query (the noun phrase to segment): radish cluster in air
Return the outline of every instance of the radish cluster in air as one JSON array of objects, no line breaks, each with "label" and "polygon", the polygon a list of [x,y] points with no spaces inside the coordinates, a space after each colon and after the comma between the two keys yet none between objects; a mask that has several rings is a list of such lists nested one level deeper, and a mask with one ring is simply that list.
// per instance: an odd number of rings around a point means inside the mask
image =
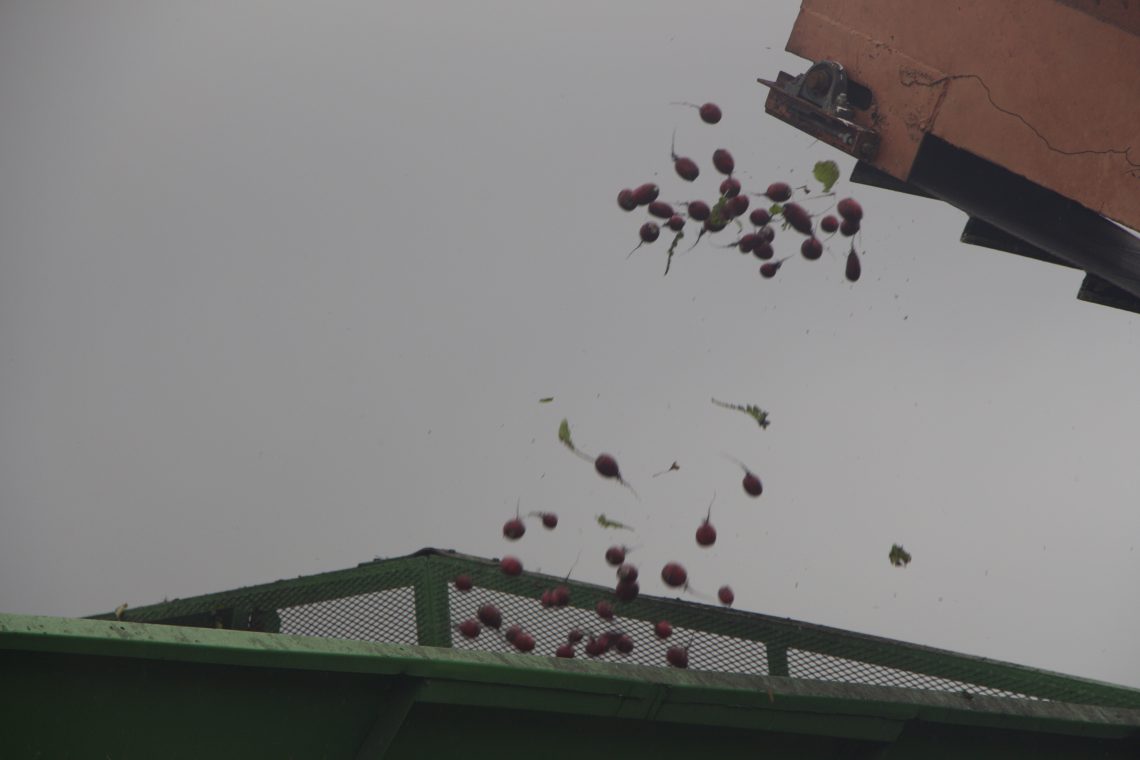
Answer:
[{"label": "radish cluster in air", "polygon": [[[693,199],[670,203],[659,199],[662,188],[652,181],[618,192],[618,206],[629,213],[643,206],[649,214],[663,222],[647,221],[639,229],[639,244],[629,254],[660,239],[664,226],[674,233],[667,255],[665,271],[667,275],[678,242],[684,237],[686,220],[681,211],[686,211],[689,220],[700,225],[693,248],[706,234],[716,234],[732,225],[739,231],[738,240],[729,247],[736,247],[744,254],[751,253],[764,262],[758,270],[764,279],[773,279],[792,255],[773,261],[775,232],[772,224],[777,219],[784,230],[790,229],[806,237],[798,246],[803,260],[814,261],[822,258],[826,243],[837,234],[844,238],[852,238],[860,232],[864,209],[854,198],[844,198],[823,212],[814,214],[803,204],[831,199],[836,194],[830,190],[838,178],[838,166],[830,160],[815,164],[813,175],[822,187],[822,194],[799,202],[791,201],[796,190],[786,182],[773,182],[764,191],[751,195],[771,202],[770,208],[756,208],[748,218],[753,230],[746,232],[741,220],[749,206],[749,198],[736,175],[736,161],[728,149],[720,146],[713,151],[710,162],[715,172],[726,177],[719,185],[719,194],[713,202]],[[702,176],[700,165],[691,156],[677,154],[675,130],[669,152],[675,174],[686,183],[692,183]],[[717,104],[675,103],[697,109],[701,120],[708,125],[718,124],[724,116]],[[854,282],[861,277],[861,261],[852,239],[847,252],[844,272],[847,281]],[[805,185],[802,189],[806,195],[811,192]]]}]

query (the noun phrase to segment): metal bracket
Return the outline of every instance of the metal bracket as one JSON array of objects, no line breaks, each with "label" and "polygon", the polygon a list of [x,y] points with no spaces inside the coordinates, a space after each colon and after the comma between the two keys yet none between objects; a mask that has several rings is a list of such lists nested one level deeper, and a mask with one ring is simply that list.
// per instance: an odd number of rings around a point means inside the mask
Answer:
[{"label": "metal bracket", "polygon": [[833,61],[822,61],[815,64],[803,74],[796,76],[781,71],[775,82],[763,79],[756,80],[770,88],[765,107],[766,112],[825,143],[862,160],[871,160],[878,151],[880,140],[878,131],[855,124],[847,74],[842,65]]}]

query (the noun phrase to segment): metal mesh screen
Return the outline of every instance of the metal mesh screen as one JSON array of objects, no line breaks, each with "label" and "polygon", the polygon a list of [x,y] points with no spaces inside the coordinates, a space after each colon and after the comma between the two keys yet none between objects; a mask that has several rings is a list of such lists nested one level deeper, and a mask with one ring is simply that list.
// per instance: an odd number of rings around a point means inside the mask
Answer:
[{"label": "metal mesh screen", "polygon": [[[408,557],[372,562],[350,569],[127,610],[124,619],[139,622],[211,627],[509,653],[517,651],[503,634],[514,623],[535,638],[534,656],[552,656],[575,627],[589,636],[613,632],[627,633],[634,645],[628,654],[613,649],[591,660],[666,668],[665,651],[671,645],[689,646],[689,669],[974,694],[1022,700],[1043,700],[1140,708],[1140,691],[804,623],[670,599],[642,597],[627,603],[615,602],[612,589],[529,573],[510,578],[502,573],[496,561],[426,549]],[[498,607],[503,621],[500,630],[484,627],[475,638],[465,638],[457,627],[486,603]],[[539,600],[542,591],[560,584],[570,587],[570,605],[560,608],[543,607]],[[594,609],[599,599],[614,603],[617,615],[611,622],[600,619]],[[653,624],[668,619],[674,628],[671,637],[663,642],[654,634]],[[470,574],[475,587],[459,592],[452,583],[458,574]],[[587,658],[583,642],[574,647],[576,658]]]}]

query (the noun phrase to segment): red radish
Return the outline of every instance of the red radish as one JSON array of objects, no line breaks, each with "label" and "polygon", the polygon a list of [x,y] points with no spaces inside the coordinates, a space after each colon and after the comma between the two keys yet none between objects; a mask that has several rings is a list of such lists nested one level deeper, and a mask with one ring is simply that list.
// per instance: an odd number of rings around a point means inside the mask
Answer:
[{"label": "red radish", "polygon": [[514,646],[521,652],[529,652],[533,650],[536,644],[536,640],[531,634],[524,632],[520,632],[513,642]]},{"label": "red radish", "polygon": [[679,157],[674,160],[674,167],[677,174],[683,179],[690,182],[695,180],[699,175],[699,167],[693,159],[686,157]]},{"label": "red radish", "polygon": [[769,213],[766,209],[760,208],[756,208],[751,213],[749,218],[752,224],[756,226],[761,227],[768,224],[771,218]]},{"label": "red radish", "polygon": [[786,221],[797,231],[808,236],[812,234],[812,224],[810,215],[801,205],[794,203],[788,203],[783,206],[782,213]]},{"label": "red radish", "polygon": [[650,243],[654,242],[658,239],[660,232],[659,226],[653,222],[647,222],[639,229],[639,235],[643,243]]},{"label": "red radish", "polygon": [[503,527],[503,536],[511,540],[516,540],[522,537],[525,532],[525,525],[521,519],[516,517],[506,522]]},{"label": "red radish", "polygon": [[846,279],[852,282],[858,281],[861,274],[861,265],[857,254],[853,247],[848,255],[846,264],[845,273]]},{"label": "red radish", "polygon": [[616,642],[616,647],[619,652],[623,654],[628,654],[632,652],[634,647],[634,640],[627,634],[622,634],[618,635]]},{"label": "red radish", "polygon": [[714,233],[723,230],[727,224],[727,220],[721,219],[716,221],[711,217],[705,221],[703,227],[703,231],[706,231]]},{"label": "red radish", "polygon": [[735,167],[734,159],[728,150],[721,148],[714,151],[713,158],[714,167],[721,173],[727,175],[731,175]]},{"label": "red radish", "polygon": [[612,620],[615,614],[615,612],[612,604],[605,600],[599,600],[596,605],[595,609],[598,616],[605,620]]},{"label": "red radish", "polygon": [[783,259],[775,261],[769,261],[760,266],[760,273],[764,278],[769,279],[774,277],[786,259]]},{"label": "red radish", "polygon": [[696,540],[698,544],[703,547],[707,547],[713,545],[716,540],[717,534],[715,529],[711,524],[710,520],[711,516],[711,507],[715,499],[715,492],[713,499],[710,503],[705,519],[696,531]]},{"label": "red radish", "polygon": [[674,646],[667,649],[666,656],[667,661],[671,666],[683,669],[687,668],[689,662],[688,649],[680,646]]},{"label": "red radish", "polygon": [[497,629],[501,626],[502,620],[501,613],[497,607],[492,604],[483,604],[477,611],[477,616],[484,625]]},{"label": "red radish", "polygon": [[582,640],[584,633],[579,629],[576,628],[571,630],[568,634],[568,643],[575,644]]},{"label": "red radish", "polygon": [[778,182],[770,185],[764,194],[770,199],[776,202],[783,202],[788,200],[792,195],[792,188],[786,183]]},{"label": "red radish", "polygon": [[554,513],[546,512],[541,515],[542,522],[545,528],[550,529],[554,529],[558,523],[558,516]]},{"label": "red radish", "polygon": [[860,231],[860,222],[856,220],[844,219],[839,228],[840,233],[844,236],[849,237],[853,236]]},{"label": "red radish", "polygon": [[458,627],[463,636],[469,639],[477,637],[481,630],[479,622],[473,619],[468,619],[460,623]]},{"label": "red radish", "polygon": [[821,242],[815,237],[805,238],[801,246],[801,253],[805,259],[812,260],[818,260],[822,255],[823,248]]},{"label": "red radish", "polygon": [[733,591],[728,585],[723,585],[718,591],[718,598],[721,603],[726,606],[731,606],[735,599]]},{"label": "red radish", "polygon": [[471,576],[465,574],[457,576],[454,580],[454,585],[457,590],[465,592],[471,590],[473,583]]},{"label": "red radish", "polygon": [[630,189],[623,189],[618,193],[617,200],[619,207],[626,211],[631,211],[636,208],[638,204],[634,197],[634,191]]},{"label": "red radish", "polygon": [[605,558],[608,564],[615,566],[619,566],[624,562],[628,547],[615,545],[608,548],[605,554]]},{"label": "red radish", "polygon": [[774,249],[770,243],[762,240],[760,240],[754,244],[752,251],[755,256],[760,259],[766,261],[770,259],[774,256]]},{"label": "red radish", "polygon": [[505,633],[505,639],[509,642],[513,644],[523,632],[521,626],[514,624],[509,627]]},{"label": "red radish", "polygon": [[626,602],[630,602],[636,599],[639,594],[639,584],[635,581],[619,581],[615,589],[615,594],[619,601]]},{"label": "red radish", "polygon": [[670,622],[662,619],[655,624],[654,629],[656,636],[660,639],[666,639],[672,634],[673,628]]},{"label": "red radish", "polygon": [[517,558],[512,556],[505,556],[500,561],[500,566],[502,571],[509,576],[517,576],[521,574],[523,569],[521,561]]},{"label": "red radish", "polygon": [[748,471],[743,479],[743,487],[746,493],[751,496],[756,497],[760,496],[763,490],[761,480],[753,473]]},{"label": "red radish", "polygon": [[661,201],[654,201],[648,205],[648,211],[650,215],[666,220],[673,216],[673,209],[668,203]]},{"label": "red radish", "polygon": [[618,567],[616,574],[620,582],[632,583],[638,579],[639,573],[637,568],[630,564],[623,564]]},{"label": "red radish", "polygon": [[603,453],[596,458],[595,463],[596,471],[603,477],[608,478],[621,479],[620,472],[616,460],[611,455]]},{"label": "red radish", "polygon": [[708,102],[699,107],[699,111],[700,117],[705,123],[712,124],[718,123],[722,117],[721,109],[714,103]]},{"label": "red radish", "polygon": [[690,218],[696,221],[704,221],[708,219],[711,214],[711,210],[707,203],[697,200],[688,203],[688,211]]},{"label": "red radish", "polygon": [[616,642],[617,634],[610,632],[605,632],[598,636],[598,644],[604,653],[606,652],[613,648],[613,647]]},{"label": "red radish", "polygon": [[820,229],[827,233],[833,233],[837,231],[839,227],[839,220],[833,215],[826,215],[820,219]]},{"label": "red radish", "polygon": [[758,236],[754,233],[746,233],[739,238],[737,245],[741,253],[747,254],[753,251],[758,241]]},{"label": "red radish", "polygon": [[571,594],[570,589],[566,586],[559,586],[552,590],[552,601],[555,607],[564,607],[569,604]]},{"label": "red radish", "polygon": [[745,195],[738,195],[729,199],[725,204],[725,208],[729,215],[734,218],[741,216],[747,211],[749,204],[749,198]]},{"label": "red radish", "polygon": [[722,181],[719,188],[721,195],[727,198],[732,198],[738,196],[742,188],[740,181],[732,177],[729,177]]},{"label": "red radish", "polygon": [[773,243],[776,234],[774,229],[771,225],[766,225],[757,230],[757,235],[763,240],[769,243]]},{"label": "red radish", "polygon": [[546,589],[541,594],[540,601],[542,608],[548,608],[553,606],[552,594],[552,590]]},{"label": "red radish", "polygon": [[681,231],[685,224],[684,218],[675,214],[666,223],[671,230],[677,232]]},{"label": "red radish", "polygon": [[561,658],[574,658],[574,649],[572,645],[568,643],[565,643],[556,648],[555,653],[556,657]]},{"label": "red radish", "polygon": [[653,183],[645,183],[632,191],[635,204],[641,206],[646,206],[656,200],[659,194],[659,189],[657,185]]},{"label": "red radish", "polygon": [[601,641],[591,636],[585,646],[585,650],[586,654],[592,657],[596,657],[605,653],[606,645]]},{"label": "red radish", "polygon": [[842,218],[855,222],[859,222],[863,216],[863,211],[861,205],[852,198],[844,198],[837,203],[837,211]]},{"label": "red radish", "polygon": [[683,566],[675,562],[669,562],[663,568],[661,574],[662,579],[665,584],[674,588],[684,586],[687,580],[687,573]]}]

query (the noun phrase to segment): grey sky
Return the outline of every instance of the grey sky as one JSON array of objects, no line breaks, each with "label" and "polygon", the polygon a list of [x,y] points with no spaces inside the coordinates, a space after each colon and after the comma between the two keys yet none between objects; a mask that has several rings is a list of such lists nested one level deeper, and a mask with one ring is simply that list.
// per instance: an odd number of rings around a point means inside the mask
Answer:
[{"label": "grey sky", "polygon": [[[654,577],[663,561],[686,562],[695,587],[736,589],[737,606],[1140,687],[1140,377],[1136,317],[1074,300],[1081,274],[957,243],[964,215],[940,204],[850,185],[850,161],[764,114],[757,79],[806,63],[782,51],[799,4],[792,2],[9,2],[0,7],[0,611],[75,616],[353,565],[431,545],[493,557],[512,550],[531,568],[611,582],[600,554],[615,538],[641,545],[634,558]],[[760,280],[756,260],[703,243],[662,278],[664,245],[643,248],[628,260],[641,214],[623,214],[613,202],[618,189],[654,179],[663,185],[663,198],[712,197],[714,147],[730,148],[746,187],[808,180],[811,164],[835,158],[845,170],[841,187],[864,201],[864,278],[852,287],[843,279],[841,244],[813,265],[796,257],[772,281]],[[555,440],[558,421],[567,416],[583,450],[614,454],[642,498],[601,479]],[[563,520],[553,533],[534,525],[509,551],[499,530],[520,499],[523,510],[556,510]],[[669,137],[703,164],[697,188],[683,188],[668,163]],[[710,396],[769,409],[772,426],[763,432],[745,416],[711,406]],[[693,534],[714,491],[720,541],[698,551]],[[760,500],[740,491],[740,471],[721,452],[748,461],[765,480]],[[726,119],[714,128],[670,101],[718,101]],[[593,516],[605,512],[640,529],[634,538],[602,532]],[[913,553],[907,569],[886,562],[892,541]],[[789,237],[777,238],[778,255],[795,253]]]}]

